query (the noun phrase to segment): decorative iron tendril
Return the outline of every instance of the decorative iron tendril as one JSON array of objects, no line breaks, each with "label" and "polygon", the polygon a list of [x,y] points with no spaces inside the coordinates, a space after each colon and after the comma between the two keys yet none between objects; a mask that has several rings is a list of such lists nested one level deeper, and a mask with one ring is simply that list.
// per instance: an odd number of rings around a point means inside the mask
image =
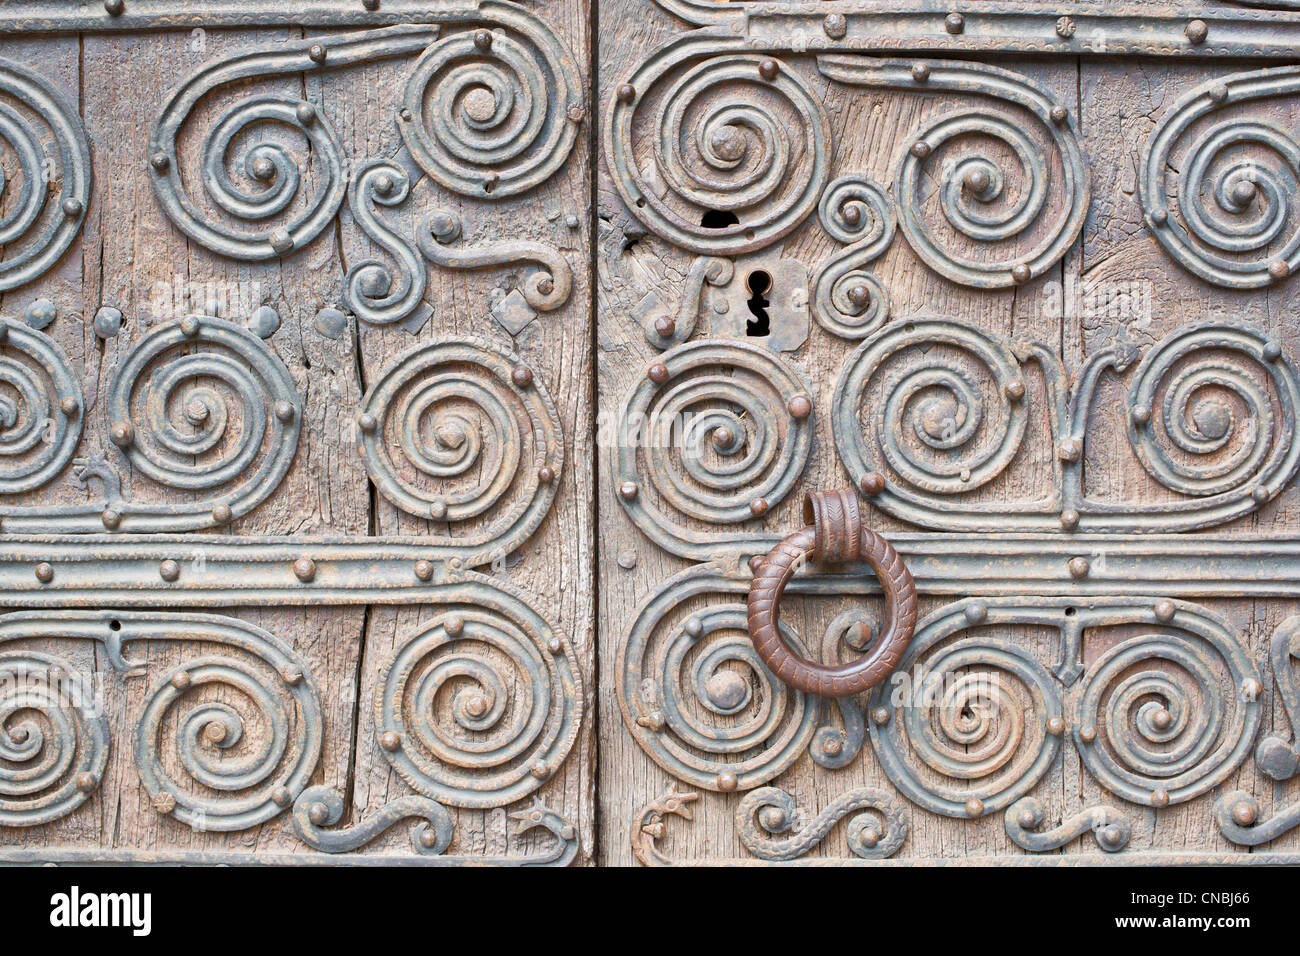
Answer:
[{"label": "decorative iron tendril", "polygon": [[521,292],[526,302],[537,311],[554,311],[567,302],[572,289],[572,271],[566,259],[553,247],[542,243],[520,240],[512,240],[475,246],[452,246],[461,235],[461,222],[458,216],[445,211],[435,211],[417,232],[416,238],[420,251],[426,259],[443,268],[458,269],[475,269],[525,262],[537,263],[538,268],[527,274]]},{"label": "decorative iron tendril", "polygon": [[996,621],[999,610],[989,604],[972,618],[965,603],[945,607],[927,617],[918,627],[911,647],[895,673],[905,680],[878,685],[871,695],[871,737],[878,759],[889,778],[908,799],[933,812],[952,817],[977,817],[1002,809],[1020,798],[1040,780],[1059,752],[1060,737],[1050,732],[1049,721],[1063,713],[1059,690],[1048,670],[1017,640],[980,633],[962,634],[974,621]]},{"label": "decorative iron tendril", "polygon": [[435,856],[443,854],[451,844],[455,824],[448,810],[436,801],[424,797],[408,796],[388,802],[365,820],[346,829],[330,830],[341,821],[344,807],[342,795],[332,787],[316,786],[302,792],[295,803],[293,812],[294,828],[299,838],[314,849],[329,853],[350,852],[364,846],[404,820],[414,818],[421,820],[410,831],[411,843],[417,853]]},{"label": "decorative iron tendril", "polygon": [[65,468],[79,444],[84,421],[84,402],[79,382],[64,351],[50,337],[20,322],[0,317],[0,494],[14,494],[38,488]]},{"label": "decorative iron tendril", "polygon": [[745,532],[701,533],[660,512],[659,502],[689,519],[729,527],[762,515],[787,495],[807,464],[812,434],[810,393],[783,361],[764,348],[740,341],[708,339],[690,342],[665,352],[625,399],[618,420],[618,457],[615,478],[621,502],[643,533],[671,552],[689,557],[707,556],[710,542],[742,539]]},{"label": "decorative iron tendril", "polygon": [[395,206],[404,201],[409,193],[410,184],[407,172],[391,160],[381,159],[364,163],[354,173],[349,190],[349,203],[353,216],[366,234],[397,262],[398,280],[395,284],[392,268],[377,260],[368,259],[350,268],[344,280],[343,296],[346,306],[363,321],[377,325],[391,324],[408,318],[421,307],[427,282],[425,270],[413,244],[384,223],[377,215],[376,205]]},{"label": "decorative iron tendril", "polygon": [[380,672],[375,695],[376,732],[382,752],[400,776],[416,791],[450,805],[477,808],[500,806],[529,795],[557,771],[576,740],[584,709],[578,659],[561,633],[514,592],[473,572],[443,593],[432,591],[430,599],[439,609],[437,620],[402,643]]},{"label": "decorative iron tendril", "polygon": [[[16,158],[22,179],[16,195],[5,172],[0,169],[0,196],[6,195],[8,211],[0,216],[0,247],[5,251],[0,263],[0,292],[17,288],[41,276],[64,254],[82,228],[91,191],[92,170],[89,143],[77,110],[43,78],[16,62],[0,58],[0,143]],[[57,183],[57,206],[52,200]]]},{"label": "decorative iron tendril", "polygon": [[[1249,327],[1235,323],[1217,323],[1181,329],[1164,340],[1144,358],[1135,375],[1129,394],[1129,439],[1145,471],[1167,488],[1204,499],[1192,506],[1212,514],[1256,506],[1281,492],[1300,466],[1300,441],[1296,433],[1296,411],[1300,401],[1300,378],[1293,363],[1274,340]],[[1261,379],[1271,383],[1276,394],[1276,404]]]},{"label": "decorative iron tendril", "polygon": [[67,815],[87,801],[102,781],[109,751],[109,726],[88,685],[73,677],[71,666],[55,657],[30,651],[7,651],[0,654],[0,825],[20,827],[43,825]]},{"label": "decorative iron tendril", "polygon": [[[626,85],[633,91],[631,100],[617,99],[611,108],[606,146],[615,186],[631,212],[655,234],[680,247],[704,255],[733,255],[763,248],[800,225],[815,206],[828,178],[832,130],[823,106],[798,73],[773,58],[730,54],[690,63],[705,51],[695,44],[651,58]],[[634,114],[648,98],[656,102],[646,128],[652,138],[653,181],[634,160]],[[717,229],[701,225],[704,211],[729,211],[739,223]],[[671,75],[661,93],[656,87]]]},{"label": "decorative iron tendril", "polygon": [[[351,34],[298,40],[206,64],[170,95],[155,123],[150,140],[150,160],[154,189],[164,213],[182,233],[215,253],[248,261],[263,261],[286,255],[310,243],[333,219],[342,205],[347,188],[343,148],[331,126],[312,103],[276,95],[255,95],[242,100],[224,113],[204,138],[200,154],[200,178],[208,201],[238,223],[238,229],[216,221],[188,191],[181,170],[178,138],[200,102],[216,88],[241,81],[307,73],[324,67],[337,68],[420,52],[439,35],[437,26],[405,25]],[[309,156],[319,159],[318,190],[304,200],[299,195],[305,177],[296,159],[280,144],[263,140],[243,151],[240,183],[231,174],[230,165],[239,162],[235,152],[243,139],[272,125],[289,128],[307,140]],[[313,51],[324,51],[324,59],[313,59]]]},{"label": "decorative iron tendril", "polygon": [[1283,621],[1274,632],[1270,644],[1270,666],[1277,690],[1292,731],[1290,738],[1273,734],[1261,740],[1256,750],[1256,763],[1260,771],[1274,780],[1287,780],[1294,776],[1300,768],[1300,751],[1296,749],[1295,737],[1296,727],[1300,725],[1300,682],[1297,681],[1292,659],[1300,656],[1300,616],[1292,616]]},{"label": "decorative iron tendril", "polygon": [[[866,729],[862,707],[852,695],[838,698],[822,700],[822,720],[809,747],[809,754],[815,763],[828,769],[842,769],[857,759],[866,736]],[[836,615],[827,626],[822,641],[822,661],[832,665],[840,659],[842,644],[859,653],[868,650],[878,632],[876,622],[861,609],[851,608]],[[836,726],[829,718],[829,710],[833,707],[839,712],[842,728]]]},{"label": "decorative iron tendril", "polygon": [[[1030,136],[1022,119],[976,106],[950,108],[911,137],[912,144],[900,160],[893,188],[901,226],[913,249],[933,270],[961,284],[977,288],[1004,288],[1041,275],[1062,257],[1080,233],[1088,208],[1089,190],[1083,156],[1065,110],[1020,74],[982,64],[952,61],[878,61],[855,56],[819,56],[818,71],[836,82],[874,88],[977,94],[1017,107],[1035,117],[1041,136]],[[989,140],[1013,155],[1015,168],[1005,171],[994,156],[970,149],[956,158],[945,155],[967,138]],[[924,183],[932,176],[939,185],[939,204],[949,235],[942,235],[923,213]],[[989,257],[972,258],[961,253],[962,244],[974,241]],[[1059,181],[1052,175],[1052,154],[1061,160]],[[1050,153],[1039,142],[1046,139]]]},{"label": "decorative iron tendril", "polygon": [[105,488],[121,531],[155,531],[222,523],[252,510],[274,491],[294,458],[301,424],[301,406],[288,371],[259,338],[242,326],[218,318],[192,316],[150,331],[127,353],[104,401],[111,437],[137,473],[166,488],[202,493],[201,501],[153,505],[116,499],[117,487]]},{"label": "decorative iron tendril", "polygon": [[472,532],[457,527],[445,540],[468,551],[465,565],[482,564],[519,546],[537,528],[553,502],[563,461],[563,439],[558,414],[541,382],[509,352],[477,339],[435,341],[412,348],[381,374],[362,400],[359,420],[361,449],[369,475],[384,498],[409,514],[455,524],[491,517]]},{"label": "decorative iron tendril", "polygon": [[[1139,191],[1148,229],[1175,261],[1202,279],[1227,288],[1261,288],[1284,278],[1300,266],[1300,211],[1295,202],[1300,183],[1300,145],[1293,136],[1266,122],[1239,117],[1214,122],[1215,112],[1229,105],[1236,107],[1300,92],[1300,67],[1285,66],[1231,75],[1206,82],[1182,97],[1162,119],[1142,150]],[[1169,172],[1177,168],[1178,195],[1173,205],[1169,197]],[[1199,130],[1178,157],[1175,152],[1194,126]]]},{"label": "decorative iron tendril", "polygon": [[1012,841],[1022,848],[1034,852],[1044,852],[1061,848],[1085,833],[1091,833],[1100,848],[1109,853],[1119,852],[1127,846],[1131,838],[1131,823],[1126,816],[1113,808],[1101,806],[1085,810],[1070,817],[1054,828],[1042,830],[1046,817],[1039,800],[1026,796],[1008,808],[1005,815],[1005,830]]},{"label": "decorative iron tendril", "polygon": [[646,317],[644,328],[646,341],[657,348],[664,349],[681,344],[691,338],[697,326],[701,304],[701,296],[706,285],[720,287],[730,283],[734,274],[734,265],[731,260],[706,256],[696,256],[692,261],[681,289],[681,297],[677,314],[672,323],[672,331],[666,335],[657,327],[658,316],[653,314]]},{"label": "decorative iron tendril", "polygon": [[765,787],[746,794],[736,811],[736,829],[742,843],[754,855],[765,860],[791,860],[803,855],[820,843],[838,821],[851,815],[847,836],[850,849],[856,857],[877,859],[889,857],[899,849],[906,838],[907,827],[903,804],[886,791],[870,787],[853,788],[839,795],[802,829],[785,837],[776,836],[791,832],[796,818],[795,800],[788,792],[774,787]]},{"label": "decorative iron tendril", "polygon": [[[1257,668],[1221,620],[1198,606],[1172,601],[1176,611],[1166,622],[1154,617],[1155,631],[1124,641],[1106,650],[1085,673],[1074,706],[1073,724],[1076,744],[1085,766],[1106,787],[1130,802],[1159,807],[1191,800],[1228,779],[1249,752],[1259,726],[1261,685]],[[1225,674],[1231,691],[1224,693]]]},{"label": "decorative iron tendril", "polygon": [[875,276],[865,271],[867,265],[879,257],[893,241],[896,224],[893,202],[880,186],[860,175],[839,178],[828,186],[819,203],[818,214],[823,228],[834,240],[848,245],[821,267],[814,280],[813,312],[819,323],[830,332],[846,338],[861,338],[873,332],[887,321],[889,313],[888,293]]},{"label": "decorative iron tendril", "polygon": [[[677,778],[710,790],[750,789],[772,779],[789,767],[809,745],[817,726],[817,701],[775,679],[762,663],[747,636],[745,607],[738,604],[705,607],[671,626],[665,623],[665,615],[692,595],[671,586],[656,593],[641,610],[618,655],[619,698],[629,730],[648,755]],[[803,655],[798,637],[782,626],[783,637]]]},{"label": "decorative iron tendril", "polygon": [[523,193],[549,178],[567,159],[586,113],[582,81],[574,58],[546,23],[508,3],[483,2],[477,10],[487,26],[449,36],[432,45],[418,60],[405,87],[399,124],[403,140],[418,165],[439,184],[459,194],[499,199]]}]

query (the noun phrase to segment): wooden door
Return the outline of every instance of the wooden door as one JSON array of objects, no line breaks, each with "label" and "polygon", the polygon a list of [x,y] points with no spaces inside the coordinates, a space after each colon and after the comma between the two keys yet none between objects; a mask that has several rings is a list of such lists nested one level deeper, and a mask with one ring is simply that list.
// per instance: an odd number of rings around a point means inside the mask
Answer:
[{"label": "wooden door", "polygon": [[[1296,861],[1300,801],[1293,722],[1299,718],[1297,572],[1297,300],[1300,236],[1296,45],[1300,16],[1285,4],[1152,4],[714,3],[701,0],[607,0],[600,5],[599,81],[602,122],[597,219],[600,482],[600,771],[602,858],[611,863],[1069,862]],[[851,487],[867,524],[891,540],[917,583],[921,618],[893,676],[866,693],[829,700],[785,685],[758,656],[747,634],[746,597],[758,558],[802,524],[805,492]],[[798,571],[781,603],[784,644],[812,662],[853,661],[880,637],[883,599],[869,568],[811,564]]]},{"label": "wooden door", "polygon": [[0,7],[0,684],[0,860],[565,863],[592,856],[592,566],[570,544],[592,537],[590,310],[588,254],[589,32],[586,2],[331,0],[309,3],[42,0]]}]

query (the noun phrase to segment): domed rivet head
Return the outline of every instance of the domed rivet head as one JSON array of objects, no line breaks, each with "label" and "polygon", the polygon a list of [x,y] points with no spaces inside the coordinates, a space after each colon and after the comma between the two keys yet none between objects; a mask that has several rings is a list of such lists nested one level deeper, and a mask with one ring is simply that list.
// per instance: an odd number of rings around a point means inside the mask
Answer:
[{"label": "domed rivet head", "polygon": [[105,509],[101,515],[101,520],[105,527],[110,530],[115,530],[120,526],[121,520],[121,516],[119,512],[113,509]]},{"label": "domed rivet head", "polygon": [[378,426],[377,418],[372,414],[368,413],[362,413],[358,419],[358,426],[363,433],[371,434],[375,432]]},{"label": "domed rivet head", "polygon": [[429,506],[429,515],[434,520],[440,521],[445,519],[448,513],[448,507],[445,501],[440,499],[434,499]]},{"label": "domed rivet head", "polygon": [[1264,345],[1262,349],[1262,355],[1265,360],[1270,362],[1274,362],[1281,358],[1282,352],[1281,346],[1276,340],[1269,340]]},{"label": "domed rivet head", "polygon": [[229,505],[224,503],[219,503],[213,507],[212,512],[213,519],[219,524],[223,524],[227,523],[233,519],[233,512]]},{"label": "domed rivet head", "polygon": [[968,816],[973,818],[982,815],[984,811],[984,805],[981,799],[975,798],[970,798],[965,805],[965,810]]},{"label": "domed rivet head", "polygon": [[112,16],[119,16],[123,14],[125,10],[125,4],[124,0],[104,0],[104,8],[107,13]]},{"label": "domed rivet head", "polygon": [[1257,821],[1257,809],[1252,802],[1244,801],[1239,801],[1231,807],[1231,817],[1234,823],[1241,827],[1250,827]]},{"label": "domed rivet head", "polygon": [[760,76],[765,80],[770,82],[776,78],[779,68],[777,62],[773,59],[768,58],[761,61],[758,68]]},{"label": "domed rivet head", "polygon": [[616,96],[619,101],[625,104],[631,104],[636,97],[636,92],[633,86],[629,84],[621,84],[616,91]]},{"label": "domed rivet head", "polygon": [[1214,86],[1208,91],[1208,95],[1213,102],[1220,105],[1227,101],[1229,95],[1229,91],[1226,85],[1219,84]]},{"label": "domed rivet head", "polygon": [[380,0],[362,0],[362,4],[365,9],[372,12],[378,10],[380,6]]},{"label": "domed rivet head", "polygon": [[863,846],[869,848],[873,848],[878,845],[882,837],[881,832],[876,827],[867,827],[861,831],[860,838]]},{"label": "domed rivet head", "polygon": [[822,748],[823,753],[829,756],[837,756],[843,751],[843,741],[841,737],[835,736],[830,736],[825,739],[822,744]]},{"label": "domed rivet head", "polygon": [[271,793],[271,798],[273,803],[282,808],[288,807],[292,802],[293,798],[289,788],[282,786],[276,786]]},{"label": "domed rivet head", "polygon": [[315,578],[317,570],[315,562],[310,557],[302,557],[294,561],[293,566],[293,571],[296,577],[301,581],[305,583],[310,582]]},{"label": "domed rivet head", "polygon": [[69,197],[62,202],[62,210],[65,216],[71,219],[75,219],[81,215],[84,209],[83,203],[78,199],[74,197]]},{"label": "domed rivet head", "polygon": [[552,637],[548,643],[548,650],[555,655],[563,654],[564,648],[563,642],[557,637]]},{"label": "domed rivet head", "polygon": [[620,484],[619,489],[620,496],[626,500],[632,500],[637,497],[639,489],[635,482],[628,481]]},{"label": "domed rivet head", "polygon": [[480,51],[487,51],[492,47],[493,41],[493,36],[491,32],[487,30],[477,30],[474,35],[474,44]]},{"label": "domed rivet head", "polygon": [[549,775],[549,769],[547,763],[540,761],[536,761],[530,767],[530,774],[537,779],[542,780],[546,779]]},{"label": "domed rivet head", "polygon": [[654,327],[657,334],[662,338],[670,338],[676,333],[676,323],[672,318],[665,316],[659,316],[654,323]]},{"label": "domed rivet head", "polygon": [[1020,380],[1014,380],[1009,382],[1005,385],[1003,390],[1005,395],[1012,401],[1020,401],[1024,396],[1026,392],[1026,388],[1024,382]]},{"label": "domed rivet head", "polygon": [[1234,184],[1231,191],[1231,199],[1241,206],[1246,206],[1252,203],[1258,194],[1258,190],[1254,182],[1248,179],[1242,179]]},{"label": "domed rivet head", "polygon": [[1162,731],[1166,730],[1172,725],[1173,717],[1169,710],[1165,708],[1159,708],[1151,713],[1151,723],[1158,731]]},{"label": "domed rivet head", "polygon": [[1289,275],[1290,269],[1289,265],[1286,261],[1279,259],[1275,259],[1270,262],[1268,266],[1268,273],[1271,279],[1277,281],[1285,278]]},{"label": "domed rivet head", "polygon": [[296,416],[296,411],[294,406],[288,402],[279,402],[275,408],[275,415],[280,422],[287,425],[293,422]]},{"label": "domed rivet head", "polygon": [[170,158],[166,153],[158,152],[151,157],[151,165],[156,172],[164,172],[168,170],[170,166]]},{"label": "domed rivet head", "polygon": [[52,565],[47,562],[42,562],[36,565],[35,572],[35,576],[40,583],[49,583],[53,580],[54,573]]},{"label": "domed rivet head", "polygon": [[1058,450],[1058,457],[1065,462],[1077,462],[1081,456],[1082,450],[1081,444],[1075,439],[1066,439],[1060,443]]},{"label": "domed rivet head", "polygon": [[1158,227],[1163,226],[1167,223],[1168,215],[1167,211],[1163,209],[1156,209],[1151,213],[1149,218],[1154,225]]},{"label": "domed rivet head", "polygon": [[1060,126],[1066,123],[1069,114],[1066,108],[1060,105],[1054,105],[1051,109],[1049,113],[1050,118],[1055,125]]},{"label": "domed rivet head", "polygon": [[964,179],[964,183],[965,187],[976,193],[980,193],[987,189],[991,182],[990,176],[987,170],[981,167],[977,167],[970,170],[966,175]]},{"label": "domed rivet head", "polygon": [[1064,509],[1059,516],[1059,523],[1064,530],[1071,531],[1077,528],[1080,521],[1080,515],[1078,511],[1073,509]]},{"label": "domed rivet head", "polygon": [[1098,840],[1103,847],[1110,850],[1118,849],[1123,844],[1124,838],[1124,833],[1121,828],[1113,824],[1109,824],[1101,829],[1098,833]]},{"label": "domed rivet head", "polygon": [[533,372],[528,367],[522,366],[518,366],[513,369],[511,373],[511,379],[517,388],[527,388],[531,386],[534,380]]},{"label": "domed rivet head", "polygon": [[267,157],[264,156],[256,158],[253,162],[251,172],[254,178],[262,182],[269,182],[274,178],[277,170],[275,164]]},{"label": "domed rivet head", "polygon": [[847,297],[851,305],[858,310],[863,310],[869,305],[871,300],[870,291],[866,285],[860,284],[856,284],[847,289]]},{"label": "domed rivet head", "polygon": [[154,808],[159,814],[166,815],[172,813],[175,809],[177,805],[176,798],[170,793],[165,791],[155,795],[152,800],[152,804]]},{"label": "domed rivet head", "polygon": [[434,572],[434,566],[430,561],[422,559],[415,562],[414,569],[414,573],[419,580],[427,582],[432,579]]},{"label": "domed rivet head", "polygon": [[281,320],[279,313],[273,306],[263,305],[254,311],[248,322],[249,329],[260,338],[267,339],[280,328]]},{"label": "domed rivet head", "polygon": [[964,29],[964,17],[959,13],[954,12],[947,15],[945,19],[945,28],[948,33],[954,35],[962,33]]},{"label": "domed rivet head", "polygon": [[1200,19],[1195,19],[1189,22],[1185,30],[1185,34],[1188,40],[1194,45],[1198,45],[1204,43],[1208,35],[1208,27],[1205,21]]},{"label": "domed rivet head", "polygon": [[401,740],[399,734],[392,730],[384,732],[380,737],[379,741],[381,748],[388,752],[395,752],[401,747]]},{"label": "domed rivet head", "polygon": [[457,616],[450,616],[444,620],[443,626],[445,631],[449,636],[458,637],[464,632],[464,623],[463,619]]},{"label": "domed rivet head", "polygon": [[884,492],[886,484],[883,475],[877,472],[872,471],[863,475],[859,482],[859,486],[862,493],[869,497],[874,497],[879,495]]},{"label": "domed rivet head", "polygon": [[75,785],[78,790],[84,793],[94,790],[98,782],[97,776],[89,772],[79,772],[75,778]]},{"label": "domed rivet head", "polygon": [[647,372],[647,376],[651,382],[658,384],[662,384],[668,380],[669,375],[669,371],[665,365],[660,362],[650,366]]},{"label": "domed rivet head", "polygon": [[97,311],[92,323],[96,335],[102,339],[107,339],[117,335],[121,328],[122,320],[122,314],[120,310],[107,306],[103,306]]},{"label": "domed rivet head", "polygon": [[911,154],[917,158],[924,159],[930,155],[931,149],[929,144],[922,140],[914,142],[910,148]]},{"label": "domed rivet head", "polygon": [[1068,569],[1071,576],[1076,579],[1086,578],[1090,571],[1090,563],[1088,559],[1083,557],[1074,557],[1069,560],[1068,565]]},{"label": "domed rivet head", "polygon": [[547,465],[539,466],[537,474],[540,484],[550,484],[556,479],[556,473],[553,468]]},{"label": "domed rivet head", "polygon": [[1156,620],[1162,623],[1169,623],[1174,617],[1176,610],[1176,606],[1172,600],[1164,599],[1154,602],[1153,611]]},{"label": "domed rivet head", "polygon": [[191,678],[187,671],[181,670],[174,673],[170,678],[170,682],[173,687],[178,690],[183,690],[191,685]]},{"label": "domed rivet head", "polygon": [[911,75],[914,81],[918,83],[925,83],[930,79],[931,73],[931,69],[929,65],[923,62],[916,62],[911,68]]},{"label": "domed rivet head", "polygon": [[1259,699],[1263,689],[1261,682],[1254,678],[1250,678],[1242,683],[1241,688],[1242,697],[1247,701],[1254,701]]},{"label": "domed rivet head", "polygon": [[1030,267],[1023,263],[1021,263],[1012,268],[1012,279],[1016,284],[1021,285],[1027,282],[1031,279],[1032,275]]},{"label": "domed rivet head", "polygon": [[552,293],[554,289],[554,282],[553,277],[547,276],[542,276],[536,284],[537,292],[544,296]]},{"label": "domed rivet head", "polygon": [[890,710],[884,706],[873,709],[871,716],[874,723],[881,726],[888,724],[890,717]]},{"label": "domed rivet head", "polygon": [[567,227],[571,230],[575,230],[579,228],[581,221],[579,217],[575,214],[570,213],[566,216],[565,221]]},{"label": "domed rivet head", "polygon": [[1097,734],[1096,726],[1089,725],[1080,729],[1078,734],[1080,741],[1086,744],[1090,744],[1095,741]]},{"label": "domed rivet head", "polygon": [[1051,716],[1046,723],[1046,730],[1048,734],[1058,737],[1064,733],[1065,729],[1065,722],[1063,718],[1059,716]]},{"label": "domed rivet head", "polygon": [[857,226],[861,222],[862,216],[860,208],[856,205],[845,204],[840,210],[840,215],[844,222],[851,226]]},{"label": "domed rivet head", "polygon": [[1069,16],[1062,16],[1057,19],[1055,26],[1055,30],[1058,36],[1063,39],[1068,39],[1074,36],[1077,28],[1076,24],[1073,18]]},{"label": "domed rivet head", "polygon": [[1038,818],[1032,809],[1024,809],[1017,815],[1017,822],[1021,829],[1029,830],[1035,828],[1039,822]]},{"label": "domed rivet head", "polygon": [[987,606],[981,603],[973,603],[966,606],[964,610],[964,615],[967,621],[971,624],[982,624],[987,620],[988,614],[988,610]]},{"label": "domed rivet head", "polygon": [[703,623],[698,617],[692,617],[687,619],[683,626],[684,632],[693,639],[698,639],[703,633]]},{"label": "domed rivet head", "polygon": [[60,409],[65,416],[70,417],[75,416],[80,407],[78,401],[74,398],[69,396],[62,399],[60,403]]},{"label": "domed rivet head", "polygon": [[329,809],[323,802],[314,802],[309,806],[307,811],[309,820],[316,826],[322,826],[327,824],[330,818]]},{"label": "domed rivet head", "polygon": [[52,301],[42,297],[30,303],[23,309],[23,320],[30,327],[37,330],[42,330],[51,325],[57,316],[57,310]]},{"label": "domed rivet head", "polygon": [[716,785],[718,790],[725,792],[732,792],[736,790],[738,786],[738,779],[736,774],[728,771],[718,775],[716,779]]},{"label": "domed rivet head", "polygon": [[[296,116],[300,124],[307,127],[311,127],[315,125],[318,119],[318,112],[315,106],[308,102],[301,102],[296,108]],[[289,247],[292,247],[292,241],[288,240]],[[275,243],[274,236],[271,242]],[[289,239],[286,235],[285,240]]]},{"label": "domed rivet head", "polygon": [[315,63],[319,64],[324,63],[327,57],[327,52],[325,47],[321,44],[313,44],[309,47],[308,54],[309,58]]},{"label": "domed rivet head", "polygon": [[806,419],[811,414],[812,408],[812,404],[809,398],[804,395],[796,395],[790,399],[787,405],[787,410],[792,417],[798,420]]},{"label": "domed rivet head", "polygon": [[1268,502],[1270,495],[1268,489],[1261,485],[1255,487],[1252,491],[1252,498],[1256,503],[1261,505]]},{"label": "domed rivet head", "polygon": [[191,338],[197,335],[200,329],[201,323],[199,317],[195,316],[187,316],[180,321],[179,327],[182,334],[187,337]]},{"label": "domed rivet head", "polygon": [[769,506],[766,500],[762,498],[757,498],[750,502],[750,513],[756,517],[760,517],[766,514]]},{"label": "domed rivet head", "polygon": [[1170,797],[1167,791],[1160,789],[1156,789],[1150,795],[1150,802],[1151,806],[1159,808],[1168,806],[1170,802]]},{"label": "domed rivet head", "polygon": [[566,114],[569,120],[574,123],[580,123],[586,118],[586,108],[581,104],[570,104],[566,110]]},{"label": "domed rivet head", "polygon": [[159,572],[162,579],[168,582],[175,582],[180,577],[180,565],[174,559],[167,559],[162,562],[159,567]]},{"label": "domed rivet head", "polygon": [[827,14],[823,21],[823,29],[826,35],[834,39],[839,39],[845,36],[847,31],[847,18],[842,14],[837,13]]},{"label": "domed rivet head", "polygon": [[1150,420],[1151,414],[1149,406],[1138,404],[1133,407],[1131,411],[1131,418],[1135,425],[1141,426],[1146,425]]}]

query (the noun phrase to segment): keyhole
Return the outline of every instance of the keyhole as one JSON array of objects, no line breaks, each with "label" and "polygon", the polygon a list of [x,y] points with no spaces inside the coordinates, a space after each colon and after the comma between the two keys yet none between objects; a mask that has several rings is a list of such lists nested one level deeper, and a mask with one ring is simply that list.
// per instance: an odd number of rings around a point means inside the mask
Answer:
[{"label": "keyhole", "polygon": [[747,335],[753,337],[764,337],[770,335],[770,317],[767,310],[771,304],[770,299],[765,296],[771,289],[772,281],[769,273],[761,269],[750,273],[746,282],[746,288],[752,294],[747,303],[749,310],[755,318],[747,321]]},{"label": "keyhole", "polygon": [[723,210],[706,210],[701,219],[701,227],[709,229],[723,229],[740,224],[734,212]]}]

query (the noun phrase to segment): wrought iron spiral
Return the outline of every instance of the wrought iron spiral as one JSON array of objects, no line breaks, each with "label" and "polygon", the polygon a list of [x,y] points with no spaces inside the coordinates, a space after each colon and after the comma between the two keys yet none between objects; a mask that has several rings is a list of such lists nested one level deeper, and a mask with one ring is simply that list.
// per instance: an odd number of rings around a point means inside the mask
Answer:
[{"label": "wrought iron spiral", "polygon": [[882,254],[894,238],[896,223],[893,202],[885,191],[872,181],[856,176],[847,176],[833,182],[823,194],[819,206],[819,219],[826,232],[838,241],[850,245],[821,268],[814,282],[813,308],[818,321],[831,332],[849,338],[861,338],[875,331],[889,318],[888,295],[879,280],[864,268]]},{"label": "wrought iron spiral", "polygon": [[80,440],[84,419],[84,402],[79,381],[65,353],[50,337],[14,320],[0,317],[0,494],[12,494],[38,488],[61,471],[72,458]]}]

